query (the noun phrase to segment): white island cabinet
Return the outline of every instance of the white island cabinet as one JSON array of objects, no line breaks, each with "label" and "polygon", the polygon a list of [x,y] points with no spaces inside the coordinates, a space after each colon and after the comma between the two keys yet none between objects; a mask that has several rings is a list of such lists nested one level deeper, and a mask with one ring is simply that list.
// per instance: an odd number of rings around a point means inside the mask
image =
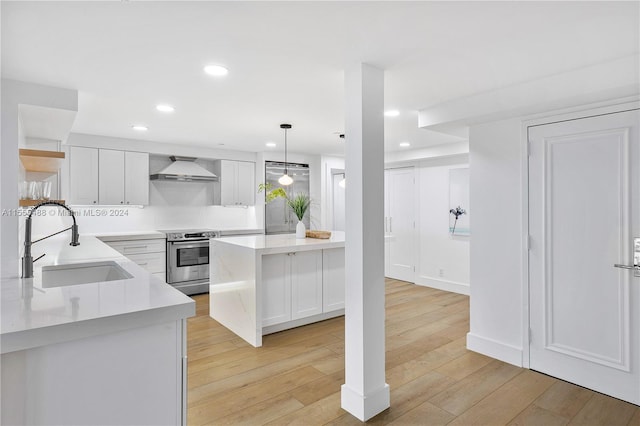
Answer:
[{"label": "white island cabinet", "polygon": [[[33,278],[25,279],[14,278],[1,280],[1,424],[50,425],[54,424],[165,425],[186,424],[186,318],[195,315],[194,301],[176,290],[94,237],[81,236],[79,247],[70,247],[66,233],[33,245],[33,257],[46,253],[35,265]],[[93,268],[91,273],[81,273],[82,268]]]},{"label": "white island cabinet", "polygon": [[210,278],[210,316],[255,347],[262,346],[262,336],[271,333],[342,315],[344,314],[344,232],[333,231],[331,239],[296,239],[294,234],[249,236],[212,239],[210,254],[211,273]]}]

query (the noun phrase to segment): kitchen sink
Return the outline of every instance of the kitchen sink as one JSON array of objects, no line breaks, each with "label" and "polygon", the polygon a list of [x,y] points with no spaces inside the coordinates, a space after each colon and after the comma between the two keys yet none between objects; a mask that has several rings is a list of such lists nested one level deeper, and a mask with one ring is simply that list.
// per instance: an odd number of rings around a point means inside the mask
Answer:
[{"label": "kitchen sink", "polygon": [[46,266],[42,267],[42,288],[58,287],[108,281],[121,280],[133,278],[134,277],[114,261],[104,261],[102,262],[81,263],[75,264]]}]

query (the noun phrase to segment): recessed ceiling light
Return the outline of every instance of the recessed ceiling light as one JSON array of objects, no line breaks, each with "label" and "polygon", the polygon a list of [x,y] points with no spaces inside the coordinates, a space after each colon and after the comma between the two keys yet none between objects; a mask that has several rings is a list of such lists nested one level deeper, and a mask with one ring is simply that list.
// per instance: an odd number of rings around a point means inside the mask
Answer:
[{"label": "recessed ceiling light", "polygon": [[397,110],[389,110],[384,113],[384,115],[390,117],[394,117],[399,116],[400,112]]},{"label": "recessed ceiling light", "polygon": [[265,145],[268,147],[272,148],[277,146],[278,145],[274,142],[267,142]]},{"label": "recessed ceiling light", "polygon": [[218,77],[227,75],[228,73],[228,69],[222,66],[218,65],[209,65],[204,67],[204,69],[205,73],[209,74],[209,75]]},{"label": "recessed ceiling light", "polygon": [[148,127],[144,125],[133,125],[132,128],[134,130],[143,132],[148,130]]},{"label": "recessed ceiling light", "polygon": [[402,142],[398,145],[401,147],[409,147],[411,144],[408,142]]},{"label": "recessed ceiling light", "polygon": [[175,110],[176,109],[172,106],[168,104],[160,104],[156,105],[156,107],[157,110],[163,112],[174,112]]}]

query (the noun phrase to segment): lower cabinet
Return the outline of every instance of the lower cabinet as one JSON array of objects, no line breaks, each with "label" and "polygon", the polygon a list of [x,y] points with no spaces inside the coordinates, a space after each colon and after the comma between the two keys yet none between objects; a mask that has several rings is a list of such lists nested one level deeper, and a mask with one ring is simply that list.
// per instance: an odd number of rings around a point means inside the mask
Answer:
[{"label": "lower cabinet", "polygon": [[334,249],[327,249],[323,250],[323,274],[322,279],[323,301],[323,311],[326,312],[345,308],[345,252],[344,248],[336,248]]},{"label": "lower cabinet", "polygon": [[267,255],[262,256],[262,327],[283,323],[337,310],[344,308],[345,291],[344,282],[344,248],[306,251]]},{"label": "lower cabinet", "polygon": [[103,242],[116,250],[140,266],[147,271],[161,279],[162,281],[166,281],[166,244],[164,239],[149,239],[127,240],[119,240],[113,241],[106,237],[100,238]]}]

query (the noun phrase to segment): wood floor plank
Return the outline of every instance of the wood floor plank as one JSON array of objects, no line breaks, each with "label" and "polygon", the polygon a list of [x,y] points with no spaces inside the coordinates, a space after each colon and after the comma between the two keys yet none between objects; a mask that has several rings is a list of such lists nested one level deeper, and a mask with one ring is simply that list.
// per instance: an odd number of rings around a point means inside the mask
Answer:
[{"label": "wood floor plank", "polygon": [[455,416],[435,406],[428,402],[425,402],[388,424],[390,425],[401,426],[420,426],[427,425],[432,426],[445,425],[452,421]]},{"label": "wood floor plank", "polygon": [[291,425],[298,425],[302,426],[317,425],[321,425],[329,422],[347,413],[340,407],[340,393],[334,393],[327,397],[305,407],[293,413],[287,414],[265,424],[274,426]]},{"label": "wood floor plank", "polygon": [[454,359],[435,370],[441,373],[456,380],[461,380],[488,364],[492,361],[492,359],[483,355],[473,352],[468,352],[462,356]]},{"label": "wood floor plank", "polygon": [[635,413],[637,406],[608,396],[596,393],[574,417],[570,421],[569,425],[605,425],[610,426],[627,425]]},{"label": "wood floor plank", "polygon": [[555,413],[540,407],[535,404],[531,405],[517,416],[514,420],[509,423],[509,426],[562,426],[567,424],[570,420]]},{"label": "wood floor plank", "polygon": [[269,398],[283,393],[287,393],[287,389],[295,388],[319,379],[325,375],[311,367],[303,367],[261,380],[240,388],[217,395],[216,404],[212,404],[207,401],[201,401],[188,407],[191,418],[190,424],[206,424],[226,416],[230,416],[234,413],[243,411],[248,407],[262,402]]},{"label": "wood floor plank", "polygon": [[237,411],[230,415],[221,418],[214,421],[213,424],[218,425],[260,425],[298,410],[304,408],[304,404],[287,394],[283,394],[244,408],[243,410]]},{"label": "wood floor plank", "polygon": [[341,385],[344,383],[344,373],[341,371],[331,375],[326,375],[316,380],[295,388],[288,392],[291,397],[294,397],[304,405],[309,405],[335,393],[340,392]]},{"label": "wood floor plank", "polygon": [[512,420],[553,384],[556,379],[530,370],[524,370],[504,385],[469,409],[449,424],[453,425],[472,425],[505,424]]},{"label": "wood floor plank", "polygon": [[455,415],[460,415],[507,382],[519,374],[521,374],[523,370],[517,367],[494,360],[493,359],[490,363],[458,382],[430,400],[431,403]]},{"label": "wood floor plank", "polygon": [[537,399],[534,404],[549,411],[557,414],[568,419],[572,419],[595,394],[591,391],[570,383],[559,380],[551,386],[552,387]]}]

